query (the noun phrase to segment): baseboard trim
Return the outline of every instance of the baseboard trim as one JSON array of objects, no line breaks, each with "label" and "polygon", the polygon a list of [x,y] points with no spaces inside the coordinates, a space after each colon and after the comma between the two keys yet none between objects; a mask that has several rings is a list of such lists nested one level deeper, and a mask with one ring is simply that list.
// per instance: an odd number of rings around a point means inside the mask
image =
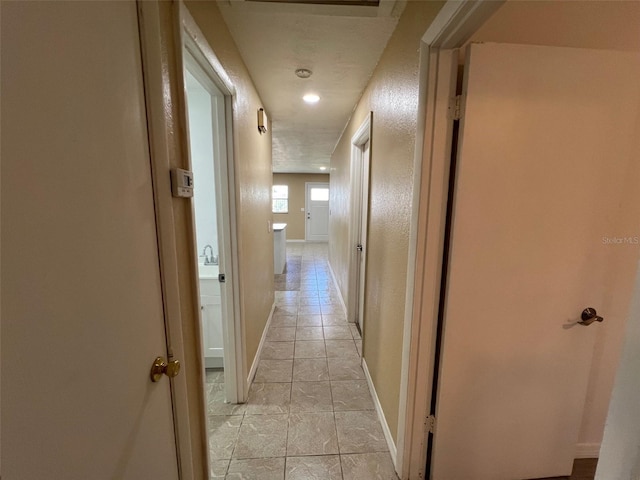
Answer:
[{"label": "baseboard trim", "polygon": [[362,357],[362,366],[372,397],[377,415],[381,424],[383,431],[390,453],[394,466],[397,473],[397,449],[392,436],[373,383],[365,359]]},{"label": "baseboard trim", "polygon": [[575,458],[579,459],[590,458],[599,458],[599,456],[601,445],[600,443],[580,443],[576,445],[576,449]]},{"label": "baseboard trim", "polygon": [[266,341],[266,336],[271,324],[275,309],[275,301],[272,305],[271,310],[264,328],[260,342],[257,349],[256,354],[253,360],[251,368],[248,375],[247,382],[248,386],[247,391],[251,388],[257,369],[262,350]]},{"label": "baseboard trim", "polygon": [[342,293],[339,287],[335,273],[330,262],[328,262],[328,264],[332,279],[334,285],[338,293],[339,300],[344,314],[346,318],[347,316],[347,310],[346,305],[343,298]]},{"label": "baseboard trim", "polygon": [[307,241],[303,239],[287,239],[286,242],[289,243],[304,243]]}]

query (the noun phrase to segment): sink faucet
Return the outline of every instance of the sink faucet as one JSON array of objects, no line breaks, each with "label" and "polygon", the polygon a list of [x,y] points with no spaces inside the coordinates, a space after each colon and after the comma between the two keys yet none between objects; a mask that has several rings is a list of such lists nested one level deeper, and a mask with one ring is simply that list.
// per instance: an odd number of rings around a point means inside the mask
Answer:
[{"label": "sink faucet", "polygon": [[[213,263],[213,259],[214,255],[213,253],[213,249],[211,245],[207,244],[204,248],[203,252],[203,256],[205,257],[204,265],[209,265]],[[211,251],[211,257],[207,256],[207,249],[208,247]]]}]

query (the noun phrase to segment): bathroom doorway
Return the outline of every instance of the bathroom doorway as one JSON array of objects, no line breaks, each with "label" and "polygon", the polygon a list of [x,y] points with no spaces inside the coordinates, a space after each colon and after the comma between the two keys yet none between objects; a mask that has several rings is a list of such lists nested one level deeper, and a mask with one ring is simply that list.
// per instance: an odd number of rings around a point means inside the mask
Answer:
[{"label": "bathroom doorway", "polygon": [[232,211],[232,165],[229,160],[228,128],[230,124],[231,102],[223,82],[219,80],[206,60],[199,58],[199,51],[195,45],[186,44],[184,51],[184,79],[186,112],[188,129],[190,162],[194,177],[194,194],[193,201],[196,250],[198,254],[198,276],[202,349],[206,383],[207,404],[220,404],[221,408],[245,401],[242,365],[237,346],[237,315],[235,279],[234,241],[231,227]]}]

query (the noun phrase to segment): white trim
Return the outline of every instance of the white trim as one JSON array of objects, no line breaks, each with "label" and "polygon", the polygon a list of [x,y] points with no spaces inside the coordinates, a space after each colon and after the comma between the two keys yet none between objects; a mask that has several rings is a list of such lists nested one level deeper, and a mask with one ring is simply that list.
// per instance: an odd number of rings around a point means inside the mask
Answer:
[{"label": "white trim", "polygon": [[272,305],[269,316],[264,329],[251,367],[248,374],[247,381],[247,388],[249,389],[252,384],[257,370],[261,355],[272,320],[276,305],[275,306],[275,302]]},{"label": "white trim", "polygon": [[423,36],[422,41],[425,46],[433,48],[437,47],[443,49],[453,49],[461,47],[478,29],[489,18],[504,4],[506,0],[449,0],[440,11]]},{"label": "white trim", "polygon": [[[420,84],[418,99],[418,116],[416,124],[416,138],[415,142],[412,210],[407,269],[407,281],[405,295],[405,305],[403,329],[403,346],[401,360],[401,371],[397,437],[398,441],[398,458],[403,460],[406,441],[405,432],[410,432],[415,423],[407,424],[407,411],[413,402],[409,402],[409,384],[410,358],[414,311],[415,278],[417,267],[416,262],[418,242],[419,214],[419,208],[421,192],[423,157],[427,104],[427,90],[422,86],[427,84],[422,80],[427,78],[429,61],[428,56],[428,49],[422,46],[420,50],[419,69]],[[405,464],[399,460],[401,467]]]},{"label": "white trim", "polygon": [[[414,205],[417,210],[415,221],[416,238],[412,246],[413,265],[409,269],[411,276],[408,282],[411,286],[407,293],[403,354],[401,402],[399,417],[405,419],[398,424],[399,452],[405,460],[404,473],[410,476],[423,473],[426,455],[426,431],[421,420],[429,414],[434,363],[434,349],[439,297],[441,266],[444,243],[444,233],[452,130],[449,122],[435,127],[434,116],[446,114],[449,104],[448,100],[455,90],[457,56],[450,51],[440,52],[434,51],[429,54],[432,63],[427,82],[428,107],[426,115],[425,132],[430,149],[422,154],[427,158],[423,162],[425,167],[420,176],[420,196]],[[437,81],[440,88],[434,88]],[[435,163],[434,158],[442,159]]]},{"label": "white trim", "polygon": [[[181,36],[185,34],[185,37],[189,39],[191,43],[197,47],[200,53],[216,74],[223,86],[224,93],[232,96],[236,95],[235,87],[215,53],[206,40],[204,35],[182,1],[179,1],[179,15],[181,27]],[[185,44],[185,38],[181,43],[181,49]]]},{"label": "white trim", "polygon": [[338,295],[345,317],[347,314],[347,310],[346,305],[343,298],[342,293],[340,290],[335,273],[330,262],[327,262],[329,268],[333,283],[338,293]]},{"label": "white trim", "polygon": [[306,240],[300,239],[287,239],[286,242],[289,243],[306,243]]},{"label": "white trim", "polygon": [[576,459],[599,458],[601,446],[601,443],[580,443],[576,445],[576,450],[575,457]]},{"label": "white trim", "polygon": [[398,432],[398,446],[397,469],[402,479],[428,477],[428,472],[424,473],[426,449],[424,445],[427,435],[423,420],[428,413],[431,397],[431,379],[433,375],[434,350],[432,345],[436,326],[442,256],[443,213],[446,209],[449,155],[447,151],[448,125],[447,110],[442,100],[449,96],[453,72],[448,70],[452,58],[441,58],[441,54],[451,55],[453,49],[463,46],[481,25],[504,4],[504,0],[449,0],[440,11],[423,36],[420,47],[420,55],[418,113],[414,162],[414,192],[412,210],[405,305]]},{"label": "white trim", "polygon": [[381,405],[367,366],[365,359],[362,357],[362,366],[378,417],[384,434],[395,469],[398,473],[397,450],[393,438]]}]

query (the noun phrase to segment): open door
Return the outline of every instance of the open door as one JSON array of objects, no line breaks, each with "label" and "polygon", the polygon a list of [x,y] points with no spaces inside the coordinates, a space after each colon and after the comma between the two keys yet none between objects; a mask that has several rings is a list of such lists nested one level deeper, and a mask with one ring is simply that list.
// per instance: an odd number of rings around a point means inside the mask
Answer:
[{"label": "open door", "polygon": [[2,477],[9,479],[61,478],[70,479],[106,478],[176,480],[179,476],[170,381],[164,374],[154,384],[149,377],[155,357],[168,357],[163,305],[136,2],[120,2],[2,2],[2,357]]},{"label": "open door", "polygon": [[[465,69],[446,292],[444,303],[442,353],[437,387],[436,420],[431,479],[510,480],[570,475],[584,406],[596,335],[605,335],[608,323],[625,321],[637,262],[640,209],[639,116],[640,108],[640,63],[637,55],[606,51],[498,44],[470,45]],[[595,308],[600,320],[584,309]]]}]

